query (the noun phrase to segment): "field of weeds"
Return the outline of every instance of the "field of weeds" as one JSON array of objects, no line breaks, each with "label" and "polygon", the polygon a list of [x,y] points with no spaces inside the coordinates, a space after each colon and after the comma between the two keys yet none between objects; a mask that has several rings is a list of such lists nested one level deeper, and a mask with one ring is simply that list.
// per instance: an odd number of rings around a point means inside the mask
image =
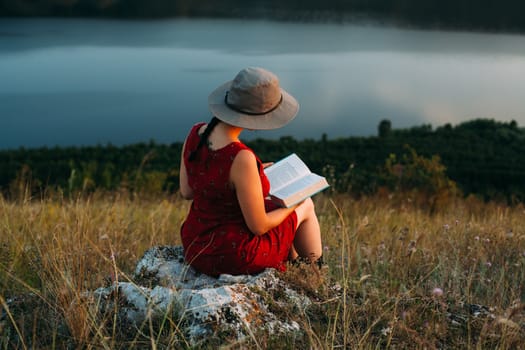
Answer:
[{"label": "field of weeds", "polygon": [[[521,205],[511,207],[503,204],[485,203],[473,198],[453,200],[431,214],[407,196],[396,194],[356,200],[348,196],[319,195],[314,199],[323,233],[324,255],[329,267],[323,282],[339,288],[337,295],[323,294],[317,284],[318,302],[301,321],[306,336],[300,345],[315,349],[424,348],[490,348],[511,349],[525,345],[525,208]],[[138,334],[132,339],[122,339],[108,321],[97,318],[81,296],[85,291],[108,285],[129,275],[145,250],[154,245],[180,245],[179,228],[187,212],[189,203],[177,198],[137,198],[116,194],[96,194],[76,199],[52,198],[10,201],[0,198],[0,348],[127,348],[156,348],[185,347],[184,337],[170,320],[160,329],[150,329],[148,334]],[[223,344],[225,348],[298,348],[294,341],[266,335],[244,342]],[[313,284],[296,277],[291,268],[283,277],[307,292]]]}]

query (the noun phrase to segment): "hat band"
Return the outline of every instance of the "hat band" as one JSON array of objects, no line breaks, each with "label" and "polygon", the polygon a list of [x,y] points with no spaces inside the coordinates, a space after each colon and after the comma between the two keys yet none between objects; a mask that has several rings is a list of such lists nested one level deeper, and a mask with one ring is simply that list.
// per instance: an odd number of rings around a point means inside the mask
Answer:
[{"label": "hat band", "polygon": [[279,107],[283,100],[283,96],[282,93],[280,99],[277,104],[268,110],[263,112],[254,112],[246,111],[242,109],[238,108],[232,104],[231,105],[228,101],[228,95],[229,91],[227,91],[225,95],[224,103],[231,109],[237,112],[249,115],[264,115],[269,113],[275,110]]}]

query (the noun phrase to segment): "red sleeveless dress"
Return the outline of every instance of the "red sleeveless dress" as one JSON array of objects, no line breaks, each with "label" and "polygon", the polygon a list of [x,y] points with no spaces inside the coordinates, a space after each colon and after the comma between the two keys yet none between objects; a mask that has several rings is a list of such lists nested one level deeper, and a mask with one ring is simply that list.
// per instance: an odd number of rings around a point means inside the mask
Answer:
[{"label": "red sleeveless dress", "polygon": [[[214,276],[224,273],[235,275],[259,273],[266,268],[274,268],[283,271],[295,234],[298,219],[294,211],[282,223],[265,234],[257,236],[250,232],[243,217],[235,192],[231,186],[229,179],[231,166],[237,153],[242,150],[252,150],[240,142],[233,142],[218,150],[211,150],[207,147],[201,147],[195,160],[188,161],[189,154],[196,148],[200,138],[198,131],[205,123],[200,123],[193,126],[186,140],[185,151],[183,155],[188,177],[189,185],[194,193],[193,202],[188,215],[180,230],[186,261],[197,270],[203,273]],[[262,186],[261,190],[265,199],[268,194],[270,185],[263,171],[262,163],[256,155]],[[277,207],[269,200],[264,200],[267,212]]]}]

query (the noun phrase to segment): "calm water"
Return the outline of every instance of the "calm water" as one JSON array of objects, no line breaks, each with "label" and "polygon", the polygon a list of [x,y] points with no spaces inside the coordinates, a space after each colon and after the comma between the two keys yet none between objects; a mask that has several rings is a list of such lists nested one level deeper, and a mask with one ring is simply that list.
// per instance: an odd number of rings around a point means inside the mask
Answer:
[{"label": "calm water", "polygon": [[375,134],[380,119],[389,118],[394,127],[406,127],[428,123],[437,126],[477,118],[491,118],[508,121],[513,119],[525,127],[525,36],[408,30],[368,25],[302,24],[231,20],[175,20],[143,22],[39,19],[23,20],[0,19],[0,148],[28,147],[61,145],[126,144],[153,139],[160,142],[182,141],[189,127],[197,121],[210,119],[206,97],[217,85],[232,78],[244,66],[263,66],[277,73],[283,86],[300,100],[301,108],[298,118],[285,128],[270,132],[248,132],[243,135],[246,139],[256,137],[273,138],[289,134],[297,138],[318,138],[325,132],[329,138]]}]

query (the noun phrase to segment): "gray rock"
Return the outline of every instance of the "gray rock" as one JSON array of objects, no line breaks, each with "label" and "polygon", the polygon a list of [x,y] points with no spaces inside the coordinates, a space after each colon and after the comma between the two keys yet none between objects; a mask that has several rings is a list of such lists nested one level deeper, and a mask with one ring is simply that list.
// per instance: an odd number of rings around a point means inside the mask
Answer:
[{"label": "gray rock", "polygon": [[182,247],[159,246],[147,251],[137,265],[132,281],[114,283],[110,287],[96,289],[91,295],[100,314],[106,314],[117,309],[117,318],[121,329],[132,333],[151,323],[159,324],[167,318],[176,321],[190,346],[195,346],[205,339],[218,334],[225,334],[238,340],[253,336],[260,331],[275,333],[301,335],[301,330],[297,320],[302,312],[311,302],[309,298],[292,289],[279,277],[279,273],[272,269],[268,269],[257,275],[243,275],[239,276],[223,275],[215,278],[199,273],[184,263]]}]

